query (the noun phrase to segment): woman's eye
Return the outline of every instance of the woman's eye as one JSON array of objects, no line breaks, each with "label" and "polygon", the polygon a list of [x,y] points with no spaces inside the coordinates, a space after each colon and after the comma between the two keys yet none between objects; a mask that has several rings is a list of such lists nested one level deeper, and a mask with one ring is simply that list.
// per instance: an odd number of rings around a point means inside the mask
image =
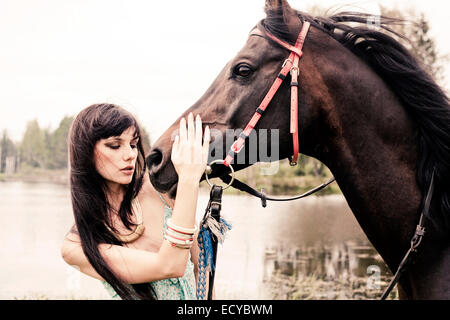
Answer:
[{"label": "woman's eye", "polygon": [[115,150],[120,148],[120,145],[107,145],[108,147]]},{"label": "woman's eye", "polygon": [[133,147],[133,149],[137,148],[137,145],[130,145],[132,149]]},{"label": "woman's eye", "polygon": [[234,74],[240,77],[246,78],[250,76],[253,73],[253,69],[248,65],[244,64],[240,64],[236,66],[233,71]]}]

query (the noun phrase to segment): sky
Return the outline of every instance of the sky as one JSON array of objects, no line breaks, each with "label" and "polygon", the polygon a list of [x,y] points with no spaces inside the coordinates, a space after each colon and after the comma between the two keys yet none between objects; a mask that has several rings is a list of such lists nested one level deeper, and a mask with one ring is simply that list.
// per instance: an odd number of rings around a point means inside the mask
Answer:
[{"label": "sky", "polygon": [[[263,9],[265,0],[194,0],[190,1],[84,0],[0,0],[0,131],[6,129],[10,137],[17,141],[21,140],[28,121],[37,119],[42,128],[56,129],[64,116],[72,116],[93,103],[106,102],[119,104],[135,114],[154,141],[176,120],[181,113],[197,101],[212,82],[223,67],[244,45],[249,31],[264,15]],[[450,2],[441,0],[405,0],[389,1],[381,0],[382,5],[399,8],[413,7],[419,12],[423,12],[430,23],[430,33],[436,41],[440,55],[450,54],[450,44],[445,33],[450,27]],[[305,11],[313,4],[332,11],[351,10],[378,14],[378,0],[357,1],[329,0],[306,1],[302,0],[290,0],[290,4],[293,8]],[[447,65],[445,88],[450,89],[450,69]]]}]

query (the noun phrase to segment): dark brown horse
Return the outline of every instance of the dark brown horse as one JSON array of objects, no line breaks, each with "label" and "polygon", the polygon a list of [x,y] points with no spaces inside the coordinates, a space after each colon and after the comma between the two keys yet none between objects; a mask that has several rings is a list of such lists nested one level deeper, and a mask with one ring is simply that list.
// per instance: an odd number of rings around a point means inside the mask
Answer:
[{"label": "dark brown horse", "polygon": [[[424,196],[429,186],[433,169],[435,169],[435,188],[430,214],[427,218],[426,234],[415,260],[402,277],[398,287],[401,298],[418,299],[450,299],[450,105],[446,95],[407,50],[386,32],[389,23],[398,22],[381,16],[379,31],[364,25],[371,17],[363,14],[343,13],[327,18],[310,16],[292,9],[285,1],[266,1],[266,17],[256,27],[293,44],[304,22],[309,20],[311,27],[304,45],[304,53],[300,62],[298,123],[299,127],[300,152],[319,159],[331,170],[357,220],[367,236],[390,268],[394,272],[408,248],[422,209]],[[274,80],[289,52],[266,37],[250,35],[243,48],[224,68],[203,96],[181,116],[185,116],[190,112],[201,115],[204,124],[225,134],[226,129],[244,128]],[[291,156],[293,145],[289,129],[290,88],[285,80],[255,129],[279,129],[279,159]],[[177,177],[170,160],[171,137],[178,124],[177,120],[155,143],[147,159],[152,183],[158,190],[175,195]],[[227,167],[219,166],[213,172],[213,176],[219,176],[227,172]],[[238,170],[248,167],[248,163],[232,165]],[[213,144],[214,148],[224,147],[223,156],[229,146]]]}]

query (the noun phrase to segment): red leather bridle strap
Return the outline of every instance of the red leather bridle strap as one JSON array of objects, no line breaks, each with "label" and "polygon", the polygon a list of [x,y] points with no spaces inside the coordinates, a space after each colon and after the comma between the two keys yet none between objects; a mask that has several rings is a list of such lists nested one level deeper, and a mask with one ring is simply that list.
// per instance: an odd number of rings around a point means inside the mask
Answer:
[{"label": "red leather bridle strap", "polygon": [[242,149],[246,139],[254,128],[267,108],[273,97],[290,71],[291,75],[291,101],[290,132],[293,136],[293,155],[290,161],[291,165],[296,165],[299,152],[298,129],[298,87],[299,61],[303,53],[302,48],[310,26],[310,22],[304,22],[296,42],[294,46],[277,38],[268,32],[255,29],[249,34],[252,35],[266,36],[277,43],[290,51],[290,55],[285,61],[280,72],[253,116],[237,140],[233,144],[223,164],[227,167],[233,161],[235,154],[239,153]]}]

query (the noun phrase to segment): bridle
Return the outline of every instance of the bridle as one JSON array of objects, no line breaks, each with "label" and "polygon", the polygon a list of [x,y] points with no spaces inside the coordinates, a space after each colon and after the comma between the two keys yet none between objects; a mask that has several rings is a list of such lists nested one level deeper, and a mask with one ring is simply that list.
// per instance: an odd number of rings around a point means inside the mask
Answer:
[{"label": "bridle", "polygon": [[[232,186],[236,188],[240,186],[246,185],[234,178],[233,174],[225,188],[211,184],[208,178],[208,174],[212,171],[210,166],[214,163],[220,162],[227,167],[234,173],[232,166],[230,165],[234,158],[242,149],[246,140],[255,127],[279,88],[289,72],[291,73],[291,116],[290,129],[293,139],[293,155],[290,159],[290,164],[293,166],[297,164],[299,151],[298,130],[298,87],[299,61],[303,53],[302,48],[310,26],[310,22],[305,22],[297,38],[295,45],[293,46],[286,42],[280,40],[268,32],[264,32],[256,28],[249,35],[266,36],[273,40],[290,51],[290,55],[284,62],[280,72],[261,103],[256,110],[253,116],[237,140],[233,143],[225,160],[216,160],[210,163],[205,173],[205,177],[207,181],[211,186],[210,199],[200,226],[204,232],[200,240],[204,237],[203,235],[209,232],[212,244],[208,246],[199,241],[200,253],[199,260],[206,264],[211,265],[209,273],[209,289],[213,287],[215,271],[214,266],[217,255],[217,245],[220,234],[217,227],[215,232],[208,227],[207,221],[215,221],[214,224],[219,225],[221,221],[220,213],[221,207],[222,190]],[[200,282],[198,286],[198,298],[203,299],[205,295],[205,282],[206,272],[203,267],[200,271]],[[207,255],[205,247],[211,247],[212,259],[210,263],[205,258]],[[264,207],[268,199],[264,195],[260,196]],[[212,290],[208,290],[208,299],[212,299]],[[253,195],[258,196],[255,189]],[[247,186],[247,193],[251,188]],[[226,176],[220,179],[226,179]]]},{"label": "bridle", "polygon": [[[299,61],[303,54],[302,48],[311,24],[305,20],[300,31],[294,46],[286,42],[279,39],[267,31],[263,31],[257,28],[253,29],[249,35],[255,35],[269,38],[290,51],[290,55],[284,62],[280,72],[244,130],[233,144],[224,161],[216,160],[211,163],[220,162],[234,172],[230,165],[234,158],[242,149],[246,140],[258,122],[289,72],[291,76],[291,84],[290,133],[292,134],[293,142],[293,155],[289,157],[290,165],[294,167],[297,163],[299,151],[298,126],[298,87]],[[417,253],[417,249],[421,243],[425,232],[425,218],[429,216],[429,212],[434,186],[434,178],[435,172],[434,169],[419,221],[414,234],[410,242],[410,247],[400,263],[394,276],[382,295],[381,300],[385,300],[391,291],[397,283],[411,261],[414,253]],[[287,201],[296,200],[310,195],[324,188],[336,180],[333,177],[327,182],[301,195],[284,199],[269,197],[263,193],[263,189],[259,192],[240,181],[234,178],[234,176],[224,175],[218,178],[228,184],[225,189],[231,186],[261,199],[262,206],[266,208],[266,201]],[[208,175],[211,171],[210,166],[205,173],[206,181],[213,187],[208,179]]]},{"label": "bridle", "polygon": [[304,22],[301,30],[297,38],[295,45],[293,46],[288,43],[277,38],[268,32],[255,28],[249,35],[266,36],[290,51],[290,55],[284,62],[280,72],[249,122],[237,140],[233,144],[223,163],[227,168],[233,160],[235,155],[239,153],[242,149],[246,140],[258,122],[289,72],[291,75],[291,97],[290,120],[290,130],[293,140],[293,154],[290,158],[290,164],[294,167],[297,163],[299,151],[298,128],[298,87],[299,61],[303,54],[302,49],[310,26],[310,22]]},{"label": "bridle", "polygon": [[[266,109],[289,72],[291,76],[290,127],[290,131],[293,141],[293,155],[289,157],[289,162],[291,166],[297,165],[299,150],[298,123],[298,91],[299,61],[303,54],[303,46],[310,27],[310,22],[304,21],[294,46],[278,38],[267,31],[255,28],[250,32],[249,36],[259,36],[264,38],[268,38],[290,51],[288,58],[283,62],[281,70],[252,117],[238,138],[232,145],[224,161],[214,161],[210,164],[220,162],[233,171],[233,169],[230,165],[234,158],[242,149],[246,140],[264,113]],[[262,205],[265,208],[267,200],[274,201],[287,201],[296,200],[313,194],[324,188],[336,180],[333,177],[327,182],[301,195],[284,199],[269,197],[264,194],[263,190],[259,192],[240,181],[228,175],[220,176],[220,179],[228,184],[226,188],[232,186],[237,189],[248,193],[261,199]],[[210,166],[205,175],[207,182],[211,185],[208,179],[208,175],[211,171]]]},{"label": "bridle", "polygon": [[[299,61],[303,54],[303,46],[310,27],[310,22],[305,21],[298,35],[296,42],[294,46],[284,41],[279,39],[267,31],[263,31],[259,28],[255,28],[250,32],[249,36],[256,35],[264,38],[267,37],[290,51],[289,57],[283,62],[281,70],[252,117],[238,138],[232,145],[226,157],[222,162],[226,167],[230,167],[233,172],[233,170],[230,165],[234,158],[242,149],[246,140],[264,113],[269,104],[290,71],[291,78],[290,129],[293,140],[293,155],[289,157],[289,162],[291,166],[297,165],[299,150],[298,125],[298,89]],[[264,194],[263,190],[259,192],[238,180],[227,175],[219,177],[230,186],[250,194],[261,199],[262,206],[266,208],[266,201],[290,201],[299,199],[315,193],[324,188],[336,180],[333,177],[327,182],[301,195],[284,199],[269,197]],[[208,171],[206,177],[208,184]]]}]

